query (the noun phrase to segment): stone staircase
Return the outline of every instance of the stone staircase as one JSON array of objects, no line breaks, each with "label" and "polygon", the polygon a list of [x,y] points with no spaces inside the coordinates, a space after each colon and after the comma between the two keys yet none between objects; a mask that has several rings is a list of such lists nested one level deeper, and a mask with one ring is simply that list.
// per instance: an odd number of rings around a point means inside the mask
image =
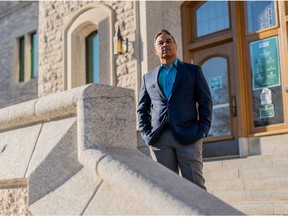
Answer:
[{"label": "stone staircase", "polygon": [[204,162],[204,174],[206,181],[206,186],[208,191],[217,197],[228,203],[239,210],[248,215],[288,215],[288,153],[252,156],[245,158],[238,158],[214,161],[208,161]]}]

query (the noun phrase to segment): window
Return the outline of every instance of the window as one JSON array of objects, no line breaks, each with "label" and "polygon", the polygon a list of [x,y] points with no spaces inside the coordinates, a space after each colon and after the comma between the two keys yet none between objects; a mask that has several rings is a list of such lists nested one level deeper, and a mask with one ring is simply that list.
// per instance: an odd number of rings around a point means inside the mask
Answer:
[{"label": "window", "polygon": [[25,40],[24,36],[20,38],[19,39],[19,82],[23,82],[25,77]]},{"label": "window", "polygon": [[[281,40],[282,36],[280,31],[275,27],[280,27],[281,22],[278,23],[277,17],[282,15],[276,10],[281,7],[280,2],[274,1],[245,1],[246,11],[245,11],[247,19],[246,24],[246,29],[248,33],[245,38],[247,45],[247,54],[249,55],[248,66],[250,74],[247,80],[250,86],[249,99],[249,109],[254,111],[250,113],[250,125],[252,133],[271,131],[280,128],[284,128],[282,123],[285,123],[285,95],[283,92],[283,78],[285,81],[285,74],[283,71],[283,64],[282,59],[286,59],[280,55],[286,53]],[[277,3],[279,7],[275,7]]]},{"label": "window", "polygon": [[113,43],[113,26],[112,24],[113,10],[102,3],[96,3],[94,2],[82,8],[75,14],[67,24],[64,31],[67,39],[66,41],[65,60],[66,65],[64,76],[64,89],[71,89],[89,83],[99,83],[109,85],[115,85],[116,79],[116,74],[114,68]]},{"label": "window", "polygon": [[260,30],[272,27],[276,25],[276,21],[275,8],[274,1],[248,1],[246,2],[247,6],[247,10],[248,26],[248,33],[252,33]]},{"label": "window", "polygon": [[229,5],[227,1],[212,1],[210,2],[206,2],[201,5],[196,11],[196,19],[197,33],[197,37],[203,36],[209,34],[223,30],[227,29],[230,27],[229,18]]},{"label": "window", "polygon": [[255,41],[249,43],[250,50],[251,78],[252,92],[252,96],[254,119],[254,127],[258,127],[270,125],[275,124],[284,123],[282,90],[281,81],[281,74],[279,58],[279,54],[278,35],[273,37],[267,38]]},{"label": "window", "polygon": [[38,57],[37,53],[38,49],[37,42],[37,34],[36,32],[31,34],[31,78],[36,78],[38,73],[38,67],[37,69],[38,61]]},{"label": "window", "polygon": [[86,83],[99,83],[99,40],[98,33],[97,31],[93,31],[85,40],[86,40]]},{"label": "window", "polygon": [[38,72],[38,57],[37,52],[38,54],[37,39],[37,33],[35,32],[33,33],[28,33],[24,35],[19,36],[17,40],[18,46],[17,44],[18,49],[17,58],[17,68],[18,79],[17,77],[18,82],[24,82],[37,77]]},{"label": "window", "polygon": [[229,100],[230,98],[229,91],[228,68],[228,62],[226,58],[220,57],[213,57],[205,61],[202,65],[202,69],[210,88],[213,105],[213,116],[211,128],[209,134],[214,137],[221,136],[226,136],[231,135],[230,108],[230,104]]}]

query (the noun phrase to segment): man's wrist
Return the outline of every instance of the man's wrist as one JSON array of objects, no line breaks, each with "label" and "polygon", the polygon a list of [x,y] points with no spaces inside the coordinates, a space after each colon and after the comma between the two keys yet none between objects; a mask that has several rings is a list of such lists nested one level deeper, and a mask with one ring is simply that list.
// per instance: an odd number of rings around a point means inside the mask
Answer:
[{"label": "man's wrist", "polygon": [[203,133],[202,136],[202,138],[206,138],[207,137],[206,133]]}]

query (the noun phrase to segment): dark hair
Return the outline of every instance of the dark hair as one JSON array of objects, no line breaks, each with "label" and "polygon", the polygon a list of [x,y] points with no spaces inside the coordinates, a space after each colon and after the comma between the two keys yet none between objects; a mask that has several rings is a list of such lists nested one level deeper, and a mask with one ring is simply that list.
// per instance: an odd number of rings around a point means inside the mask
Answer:
[{"label": "dark hair", "polygon": [[174,38],[169,31],[165,30],[161,30],[154,38],[154,43],[155,43],[158,37],[163,34],[167,34],[171,36],[175,44],[176,42]]}]

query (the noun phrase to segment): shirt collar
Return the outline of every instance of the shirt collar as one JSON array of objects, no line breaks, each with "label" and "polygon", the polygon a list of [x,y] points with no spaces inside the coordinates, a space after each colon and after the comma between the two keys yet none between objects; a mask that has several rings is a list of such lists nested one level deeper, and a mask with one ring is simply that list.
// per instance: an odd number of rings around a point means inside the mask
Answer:
[{"label": "shirt collar", "polygon": [[[170,68],[177,67],[178,59],[178,58],[170,64]],[[167,68],[165,65],[161,63],[160,67],[162,68],[165,67]]]}]

